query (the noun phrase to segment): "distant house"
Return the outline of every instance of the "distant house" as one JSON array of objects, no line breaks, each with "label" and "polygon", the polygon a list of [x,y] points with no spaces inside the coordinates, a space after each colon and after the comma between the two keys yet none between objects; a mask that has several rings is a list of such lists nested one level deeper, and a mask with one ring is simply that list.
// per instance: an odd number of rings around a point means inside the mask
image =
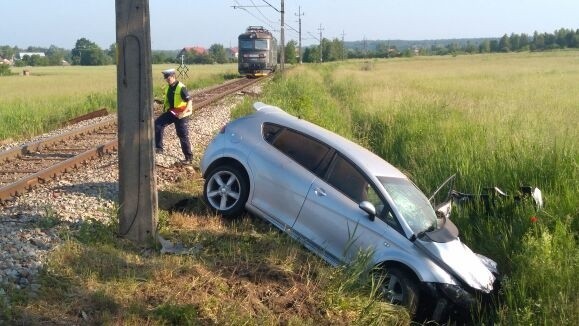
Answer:
[{"label": "distant house", "polygon": [[189,53],[197,55],[204,55],[208,54],[207,48],[206,50],[205,48],[198,46],[193,46],[191,47],[185,47],[178,53],[177,57],[179,57],[183,56],[187,53]]},{"label": "distant house", "polygon": [[12,65],[12,61],[4,58],[0,56],[0,64]]},{"label": "distant house", "polygon": [[18,60],[22,60],[25,56],[29,56],[30,57],[34,55],[37,55],[41,57],[45,57],[45,53],[43,52],[19,52],[18,54],[17,52],[16,59]]},{"label": "distant house", "polygon": [[239,51],[237,47],[234,47],[226,49],[227,55],[227,59],[237,59],[238,57]]}]

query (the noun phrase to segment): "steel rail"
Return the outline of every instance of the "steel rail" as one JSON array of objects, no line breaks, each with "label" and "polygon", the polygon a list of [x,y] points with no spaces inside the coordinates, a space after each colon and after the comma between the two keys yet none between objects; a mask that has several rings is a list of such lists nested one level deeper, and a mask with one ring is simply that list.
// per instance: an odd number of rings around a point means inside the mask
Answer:
[{"label": "steel rail", "polygon": [[[76,169],[86,162],[100,157],[118,149],[118,138],[104,144],[100,144],[65,160],[61,160],[52,165],[18,179],[10,183],[0,187],[0,205],[35,188],[39,185],[56,178],[72,169]],[[104,129],[110,128],[117,124],[117,119],[112,119],[75,129],[65,133],[40,140],[9,150],[0,153],[0,164],[6,164],[14,160],[29,160],[26,155],[39,152],[64,141],[85,135],[94,134]],[[266,77],[252,79],[242,78],[227,82],[192,94],[194,111],[195,111],[231,94],[265,79]],[[47,158],[41,158],[45,161],[52,160]],[[12,170],[15,174],[20,171]],[[22,171],[26,173],[31,171]]]},{"label": "steel rail", "polygon": [[80,164],[84,163],[90,160],[97,158],[118,148],[118,141],[115,140],[88,150],[78,155],[58,163],[50,167],[33,174],[20,179],[15,182],[0,188],[0,202],[6,201],[33,189],[36,185],[47,182],[50,179],[55,179],[60,175],[67,172],[72,168],[78,168]]}]

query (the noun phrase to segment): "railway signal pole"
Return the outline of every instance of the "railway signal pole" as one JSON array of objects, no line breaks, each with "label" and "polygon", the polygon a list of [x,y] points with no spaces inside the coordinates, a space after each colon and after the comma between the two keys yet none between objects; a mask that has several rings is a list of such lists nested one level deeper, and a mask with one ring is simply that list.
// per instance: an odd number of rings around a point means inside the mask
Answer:
[{"label": "railway signal pole", "polygon": [[115,0],[116,14],[117,70],[118,139],[119,151],[119,201],[120,205],[119,228],[119,234],[128,239],[143,244],[150,240],[155,238],[157,223],[157,195],[154,165],[153,142],[154,137],[153,122],[153,111],[150,25],[149,20],[149,7],[148,0],[135,0],[131,1]]}]

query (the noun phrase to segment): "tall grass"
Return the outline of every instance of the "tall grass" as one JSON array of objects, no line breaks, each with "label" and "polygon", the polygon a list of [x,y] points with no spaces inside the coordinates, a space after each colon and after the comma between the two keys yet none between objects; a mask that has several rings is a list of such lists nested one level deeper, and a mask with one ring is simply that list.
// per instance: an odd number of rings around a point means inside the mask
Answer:
[{"label": "tall grass", "polygon": [[578,324],[579,280],[577,240],[579,227],[578,212],[579,97],[576,86],[579,82],[579,57],[576,52],[462,56],[456,57],[374,60],[371,65],[363,61],[298,67],[274,84],[263,101],[275,105],[363,144],[407,173],[427,194],[449,175],[458,173],[456,188],[466,192],[481,193],[485,187],[497,186],[515,196],[520,185],[539,186],[546,200],[545,208],[537,212],[532,204],[518,205],[506,201],[490,212],[482,207],[463,207],[452,217],[461,230],[461,238],[474,249],[497,260],[505,276],[503,302],[496,308],[496,321],[507,324]]},{"label": "tall grass", "polygon": [[[30,72],[30,76],[16,75],[0,77],[0,142],[22,139],[41,134],[59,127],[68,120],[81,115],[105,107],[111,112],[116,112],[117,95],[116,90],[116,66],[107,66],[87,67],[69,66],[67,67],[35,67],[27,68]],[[237,76],[236,66],[232,64],[224,65],[190,66],[186,76],[182,74],[180,78],[187,86],[191,90],[221,83],[225,80]],[[165,83],[162,77],[161,71],[168,68],[177,68],[169,65],[154,65],[152,69],[153,77],[153,98],[163,98],[162,90]]]},{"label": "tall grass", "polygon": [[[298,66],[268,85],[261,101],[273,104],[363,144],[409,174],[427,194],[451,173],[459,173],[457,189],[469,192],[481,192],[483,187],[497,185],[512,194],[522,182],[542,188],[547,207],[537,212],[532,204],[516,205],[508,200],[487,211],[483,206],[464,206],[454,211],[452,219],[459,225],[462,239],[474,250],[497,260],[504,276],[502,293],[494,311],[478,320],[475,324],[529,325],[579,325],[577,225],[577,131],[579,95],[572,88],[578,81],[576,52],[500,55],[360,61],[332,64]],[[77,324],[81,323],[137,325],[169,324],[236,325],[302,325],[325,324],[378,325],[409,324],[406,312],[376,300],[367,278],[364,255],[352,266],[332,268],[268,224],[248,216],[231,222],[209,214],[199,199],[202,195],[201,177],[195,174],[184,177],[187,181],[159,194],[159,234],[192,250],[186,255],[163,255],[136,247],[114,236],[118,222],[113,217],[111,223],[86,222],[76,228],[62,227],[65,243],[51,252],[39,279],[40,291],[34,295],[15,288],[5,287],[0,294],[0,324]],[[174,203],[186,196],[192,203],[183,211],[170,211]],[[32,227],[48,228],[59,220],[49,209],[49,223]],[[248,100],[233,115],[238,116],[251,111]],[[154,67],[154,75],[167,67]],[[203,75],[197,71],[192,80]]]}]

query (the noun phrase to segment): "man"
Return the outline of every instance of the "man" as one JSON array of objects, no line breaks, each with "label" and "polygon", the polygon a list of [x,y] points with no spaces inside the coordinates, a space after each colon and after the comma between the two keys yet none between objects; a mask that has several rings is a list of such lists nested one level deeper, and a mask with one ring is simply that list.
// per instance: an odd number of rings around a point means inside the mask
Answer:
[{"label": "man", "polygon": [[163,136],[165,127],[171,124],[175,124],[175,130],[180,142],[181,148],[185,157],[184,164],[191,164],[193,157],[188,132],[188,117],[192,112],[191,106],[192,104],[190,95],[188,93],[185,85],[176,79],[175,73],[175,69],[167,69],[162,72],[164,78],[168,84],[168,88],[165,94],[163,112],[155,121],[155,141],[156,153],[163,153]]}]

